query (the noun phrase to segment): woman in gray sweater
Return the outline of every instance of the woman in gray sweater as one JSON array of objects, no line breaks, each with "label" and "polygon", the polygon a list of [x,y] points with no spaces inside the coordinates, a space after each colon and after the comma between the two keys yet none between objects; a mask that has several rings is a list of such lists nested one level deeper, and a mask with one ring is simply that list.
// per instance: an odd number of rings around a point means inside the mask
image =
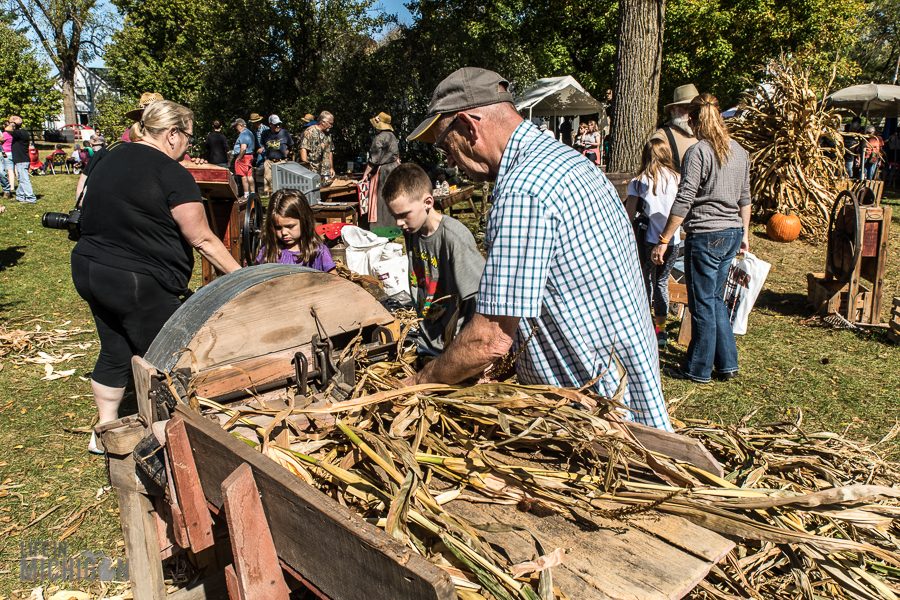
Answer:
[{"label": "woman in gray sweater", "polygon": [[692,336],[684,364],[678,367],[664,369],[664,375],[706,384],[714,374],[721,379],[731,379],[738,374],[738,356],[730,319],[724,300],[725,284],[732,260],[738,251],[747,252],[750,211],[749,174],[749,154],[729,136],[716,98],[709,94],[701,94],[693,99],[688,108],[690,126],[700,141],[687,150],[682,161],[682,179],[669,217],[651,257],[656,264],[663,264],[663,255],[670,239],[681,225],[686,233],[684,260]]}]

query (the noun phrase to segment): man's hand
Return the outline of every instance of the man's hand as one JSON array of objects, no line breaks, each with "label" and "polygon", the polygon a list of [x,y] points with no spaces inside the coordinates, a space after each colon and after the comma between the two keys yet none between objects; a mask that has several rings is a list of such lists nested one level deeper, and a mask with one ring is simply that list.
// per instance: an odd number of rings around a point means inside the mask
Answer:
[{"label": "man's hand", "polygon": [[257,148],[256,153],[257,154],[261,154],[264,150],[264,148],[260,147],[261,148]]},{"label": "man's hand", "polygon": [[510,349],[520,318],[475,313],[472,319],[461,331],[441,356],[425,365],[423,369],[413,376],[403,380],[404,385],[411,385],[427,383],[443,383],[452,384],[473,376],[480,376],[486,368]]},{"label": "man's hand", "polygon": [[664,254],[668,248],[668,244],[657,244],[654,248],[651,255],[651,259],[654,264],[660,265],[664,264]]},{"label": "man's hand", "polygon": [[335,178],[336,174],[333,168],[333,166],[330,170],[330,176],[332,179]]}]

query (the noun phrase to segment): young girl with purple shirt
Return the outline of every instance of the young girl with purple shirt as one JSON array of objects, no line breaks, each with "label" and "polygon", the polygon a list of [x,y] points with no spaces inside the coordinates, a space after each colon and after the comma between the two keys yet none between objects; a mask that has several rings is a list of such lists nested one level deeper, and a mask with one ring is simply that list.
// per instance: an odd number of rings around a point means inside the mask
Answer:
[{"label": "young girl with purple shirt", "polygon": [[326,272],[335,272],[335,264],[328,249],[321,241],[315,230],[315,219],[311,208],[301,191],[288,189],[279,191],[272,195],[268,206],[265,224],[265,243],[256,259],[261,263],[277,263],[303,266]]}]

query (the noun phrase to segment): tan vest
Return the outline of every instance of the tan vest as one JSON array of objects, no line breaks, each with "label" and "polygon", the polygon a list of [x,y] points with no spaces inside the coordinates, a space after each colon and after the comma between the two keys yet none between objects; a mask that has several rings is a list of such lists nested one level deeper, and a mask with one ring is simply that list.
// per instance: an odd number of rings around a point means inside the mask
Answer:
[{"label": "tan vest", "polygon": [[693,145],[698,142],[697,138],[692,136],[685,136],[680,129],[673,127],[667,125],[655,132],[650,139],[658,139],[669,143],[668,137],[665,130],[666,128],[670,129],[676,142],[677,148],[670,148],[672,152],[674,161],[680,174],[681,166],[683,162],[684,153]]}]

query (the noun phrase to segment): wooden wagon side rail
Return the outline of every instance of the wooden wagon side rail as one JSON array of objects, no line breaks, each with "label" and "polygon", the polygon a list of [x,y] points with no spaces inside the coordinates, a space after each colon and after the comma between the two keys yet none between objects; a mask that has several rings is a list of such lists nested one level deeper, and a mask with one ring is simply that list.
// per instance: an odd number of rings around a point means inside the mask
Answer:
[{"label": "wooden wagon side rail", "polygon": [[225,432],[217,425],[179,406],[176,412],[183,420],[195,459],[202,489],[208,501],[219,510],[223,508],[222,483],[244,462],[251,468],[258,488],[263,507],[271,525],[272,536],[279,558],[333,600],[402,600],[450,600],[456,598],[455,588],[448,575],[335,501],[322,494],[271,460]]}]

